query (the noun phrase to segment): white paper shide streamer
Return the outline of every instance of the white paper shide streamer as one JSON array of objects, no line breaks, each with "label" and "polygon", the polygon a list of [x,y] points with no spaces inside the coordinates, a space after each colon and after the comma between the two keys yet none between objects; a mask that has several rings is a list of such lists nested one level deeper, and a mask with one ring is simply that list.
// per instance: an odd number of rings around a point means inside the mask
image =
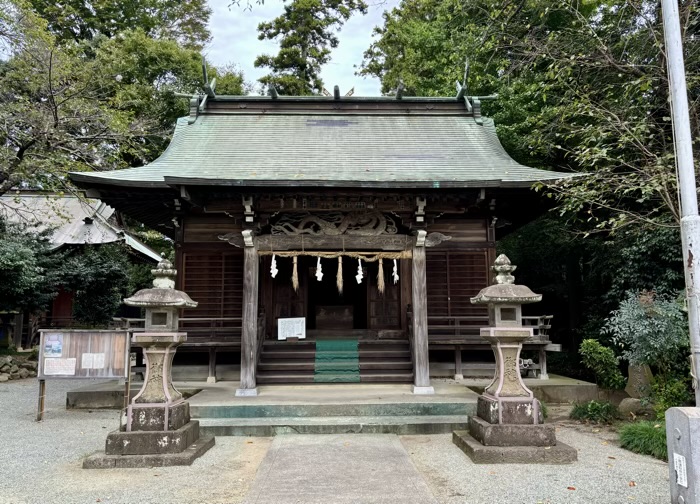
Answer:
[{"label": "white paper shide streamer", "polygon": [[323,275],[321,262],[321,258],[319,256],[317,259],[316,273],[315,275],[318,282],[322,281]]},{"label": "white paper shide streamer", "polygon": [[398,269],[397,265],[397,261],[395,258],[393,261],[393,273],[392,271],[393,283],[396,284],[397,284],[399,280]]},{"label": "white paper shide streamer", "polygon": [[355,277],[357,281],[358,285],[362,283],[363,275],[362,264],[361,259],[358,259],[358,272],[356,276]]},{"label": "white paper shide streamer", "polygon": [[271,262],[270,272],[272,278],[275,278],[278,273],[277,263],[276,260],[276,256],[273,254]]}]

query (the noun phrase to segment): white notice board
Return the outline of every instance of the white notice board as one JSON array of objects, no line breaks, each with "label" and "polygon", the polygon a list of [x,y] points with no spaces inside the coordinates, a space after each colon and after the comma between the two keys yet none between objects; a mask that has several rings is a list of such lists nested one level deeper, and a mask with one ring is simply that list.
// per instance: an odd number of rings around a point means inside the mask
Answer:
[{"label": "white notice board", "polygon": [[295,318],[281,318],[277,319],[278,327],[278,340],[285,340],[288,338],[295,338],[304,339],[306,336],[305,321],[305,317],[299,317]]}]

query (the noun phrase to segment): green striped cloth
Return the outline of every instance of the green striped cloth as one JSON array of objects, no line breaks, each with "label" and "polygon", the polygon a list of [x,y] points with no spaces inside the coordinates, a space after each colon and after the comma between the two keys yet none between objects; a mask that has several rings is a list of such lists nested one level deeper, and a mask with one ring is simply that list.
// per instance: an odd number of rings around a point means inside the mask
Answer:
[{"label": "green striped cloth", "polygon": [[314,381],[327,383],[340,382],[356,383],[360,381],[358,339],[326,340],[321,339],[316,341],[315,366]]}]

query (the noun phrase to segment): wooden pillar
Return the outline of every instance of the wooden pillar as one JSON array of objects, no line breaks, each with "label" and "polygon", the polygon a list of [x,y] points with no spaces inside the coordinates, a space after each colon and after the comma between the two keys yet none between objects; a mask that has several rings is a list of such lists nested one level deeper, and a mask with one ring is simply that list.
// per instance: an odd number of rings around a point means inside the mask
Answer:
[{"label": "wooden pillar", "polygon": [[209,355],[208,374],[207,383],[216,383],[217,379],[216,378],[216,347],[209,347]]},{"label": "wooden pillar", "polygon": [[236,390],[236,396],[256,396],[257,392],[255,371],[257,355],[258,293],[258,283],[259,269],[258,254],[252,239],[252,233],[247,230],[243,231],[245,244],[244,248],[243,309],[242,320],[241,353],[240,388]]},{"label": "wooden pillar", "polygon": [[455,368],[454,379],[459,380],[463,379],[462,364],[462,348],[458,344],[455,348]]},{"label": "wooden pillar", "polygon": [[547,356],[546,352],[545,345],[541,345],[539,349],[539,357],[538,362],[540,366],[540,374],[539,379],[549,379],[547,369]]},{"label": "wooden pillar", "polygon": [[433,394],[435,389],[430,385],[429,368],[428,341],[427,310],[426,269],[426,253],[424,245],[425,231],[419,231],[417,242],[413,248],[412,265],[413,348],[414,370],[414,383],[413,390],[414,394]]}]

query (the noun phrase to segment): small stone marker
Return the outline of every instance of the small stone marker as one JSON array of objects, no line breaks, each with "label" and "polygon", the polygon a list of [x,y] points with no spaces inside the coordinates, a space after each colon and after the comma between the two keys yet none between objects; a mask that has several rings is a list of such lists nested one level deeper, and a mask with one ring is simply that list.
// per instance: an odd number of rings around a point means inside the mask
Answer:
[{"label": "small stone marker", "polygon": [[174,279],[176,272],[169,261],[163,259],[152,272],[155,277],[152,288],[139,291],[133,296],[124,300],[126,305],[146,307],[145,331],[133,335],[132,344],[143,347],[146,368],[143,386],[126,409],[127,423],[107,436],[105,453],[97,453],[85,458],[82,468],[137,468],[161,466],[188,465],[214,445],[214,437],[199,438],[199,422],[190,420],[189,404],[172,385],[171,366],[177,346],[186,340],[186,333],[178,332],[178,310],[183,307],[194,307],[198,305],[185,293],[174,289]]},{"label": "small stone marker", "polygon": [[470,299],[473,304],[488,304],[490,326],[480,329],[480,335],[490,343],[496,357],[496,372],[493,380],[479,397],[477,403],[477,416],[469,417],[468,431],[453,431],[453,441],[476,463],[569,463],[577,460],[576,449],[562,443],[557,443],[553,425],[544,425],[540,403],[522,381],[518,364],[523,342],[532,336],[532,328],[522,326],[522,304],[541,301],[541,295],[535,294],[526,286],[514,284],[512,273],[516,268],[505,255],[500,255],[492,268],[497,273],[496,284],[482,289],[477,296]]}]

